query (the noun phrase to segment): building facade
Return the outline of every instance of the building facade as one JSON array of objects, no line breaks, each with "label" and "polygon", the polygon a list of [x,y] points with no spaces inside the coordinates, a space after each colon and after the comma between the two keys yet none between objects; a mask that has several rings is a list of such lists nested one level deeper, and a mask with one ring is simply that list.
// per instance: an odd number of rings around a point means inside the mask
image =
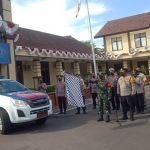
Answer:
[{"label": "building facade", "polygon": [[105,52],[108,57],[109,55],[109,61],[107,65],[109,69],[111,66],[117,70],[123,67],[127,68],[131,70],[137,68],[135,67],[139,67],[144,66],[146,69],[146,73],[149,74],[150,72],[150,20],[150,12],[146,13],[129,17],[119,19],[111,21],[108,21],[104,26],[95,36],[95,38],[103,38],[105,47]]},{"label": "building facade", "polygon": [[[16,68],[15,60],[14,45],[14,39],[13,37],[8,35],[5,30],[7,30],[7,29],[11,31],[12,31],[11,29],[17,30],[14,28],[16,28],[15,24],[12,23],[12,19],[11,6],[11,1],[9,0],[0,0],[0,42],[3,43],[8,43],[10,46],[10,51],[11,63],[9,64],[0,64],[0,74],[4,75],[6,78],[10,78],[15,80],[16,78],[16,70],[15,72]],[[8,25],[13,25],[10,29],[8,26]],[[3,18],[3,22],[2,20]]]}]

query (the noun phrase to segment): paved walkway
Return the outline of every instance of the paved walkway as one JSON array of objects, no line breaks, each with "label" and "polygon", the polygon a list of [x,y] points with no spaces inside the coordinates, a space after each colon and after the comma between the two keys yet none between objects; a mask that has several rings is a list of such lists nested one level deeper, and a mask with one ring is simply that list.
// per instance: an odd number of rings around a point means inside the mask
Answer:
[{"label": "paved walkway", "polygon": [[[148,105],[144,115],[140,114],[135,116],[135,121],[131,121],[129,120],[125,121],[121,121],[121,126],[116,122],[115,111],[112,111],[111,118],[111,123],[106,123],[105,121],[101,122],[96,121],[99,116],[97,113],[98,110],[92,110],[92,105],[87,105],[87,109],[88,115],[81,114],[79,115],[75,115],[76,110],[72,110],[68,111],[66,115],[62,114],[63,115],[54,114],[49,117],[45,125],[39,126],[35,125],[35,123],[29,123],[17,126],[17,128],[9,135],[0,135],[0,150],[150,150],[150,100],[146,100]],[[146,88],[146,98],[149,99],[150,94],[149,90],[150,88],[148,85]],[[118,113],[119,119],[122,115],[121,109]],[[89,98],[88,102],[92,101]]]}]

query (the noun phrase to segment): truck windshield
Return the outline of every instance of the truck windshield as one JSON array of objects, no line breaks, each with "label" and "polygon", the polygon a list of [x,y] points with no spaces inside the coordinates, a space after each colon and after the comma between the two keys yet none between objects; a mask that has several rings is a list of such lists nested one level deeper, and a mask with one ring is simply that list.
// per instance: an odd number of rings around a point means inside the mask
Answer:
[{"label": "truck windshield", "polygon": [[0,81],[0,94],[5,93],[16,92],[28,90],[27,88],[18,82],[13,80],[6,80],[4,81]]}]

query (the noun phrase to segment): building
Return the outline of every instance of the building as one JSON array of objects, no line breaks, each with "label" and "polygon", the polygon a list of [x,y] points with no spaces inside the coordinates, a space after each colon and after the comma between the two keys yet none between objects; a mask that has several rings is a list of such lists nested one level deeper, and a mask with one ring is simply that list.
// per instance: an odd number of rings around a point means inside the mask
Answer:
[{"label": "building", "polygon": [[150,12],[146,13],[119,19],[110,21],[109,20],[95,36],[94,38],[103,38],[105,50],[106,55],[109,57],[109,61],[105,64],[108,68],[113,67],[117,70],[123,67],[131,69],[131,70],[136,68],[137,67],[141,67],[143,64],[147,70],[147,74],[149,74],[150,72]]},{"label": "building", "polygon": [[7,56],[9,55],[10,59],[9,57],[8,60],[11,59],[11,63],[7,62],[6,63],[2,61],[1,61],[0,66],[0,74],[4,75],[7,78],[16,79],[16,73],[15,68],[16,70],[15,61],[14,44],[14,40],[13,36],[9,36],[12,34],[17,30],[18,27],[19,26],[13,23],[12,22],[11,4],[10,0],[0,0],[0,56],[1,60],[6,56],[6,51],[2,49],[3,43],[5,43],[4,46],[6,45],[8,49]]},{"label": "building", "polygon": [[[42,76],[45,82],[49,85],[55,85],[57,81],[57,76],[62,75],[63,75],[63,71],[70,73],[77,74],[84,74],[88,73],[92,74],[93,72],[93,66],[91,50],[90,48],[70,36],[66,36],[64,37],[50,34],[32,30],[23,28],[19,28],[16,33],[19,37],[18,40],[14,43],[15,47],[15,53],[17,72],[17,80],[22,83],[26,86],[30,88],[32,88],[35,86],[33,80],[35,78]],[[101,61],[107,61],[107,60],[104,55],[98,55],[97,53],[96,57],[97,61],[97,72],[101,67]]]}]

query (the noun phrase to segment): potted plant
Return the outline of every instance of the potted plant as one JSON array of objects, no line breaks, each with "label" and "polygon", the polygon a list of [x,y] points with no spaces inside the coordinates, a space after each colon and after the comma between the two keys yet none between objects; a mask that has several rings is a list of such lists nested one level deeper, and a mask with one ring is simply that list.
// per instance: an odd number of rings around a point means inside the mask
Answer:
[{"label": "potted plant", "polygon": [[58,101],[56,96],[55,91],[56,86],[53,86],[49,85],[48,87],[47,85],[47,90],[46,91],[49,97],[52,101],[52,106],[55,108],[59,107],[58,106]]},{"label": "potted plant", "polygon": [[[89,80],[89,76],[92,74],[88,73],[83,73],[82,76],[86,87],[88,87]],[[90,89],[86,89],[85,91],[84,89],[85,98],[91,98],[91,94]]]}]

